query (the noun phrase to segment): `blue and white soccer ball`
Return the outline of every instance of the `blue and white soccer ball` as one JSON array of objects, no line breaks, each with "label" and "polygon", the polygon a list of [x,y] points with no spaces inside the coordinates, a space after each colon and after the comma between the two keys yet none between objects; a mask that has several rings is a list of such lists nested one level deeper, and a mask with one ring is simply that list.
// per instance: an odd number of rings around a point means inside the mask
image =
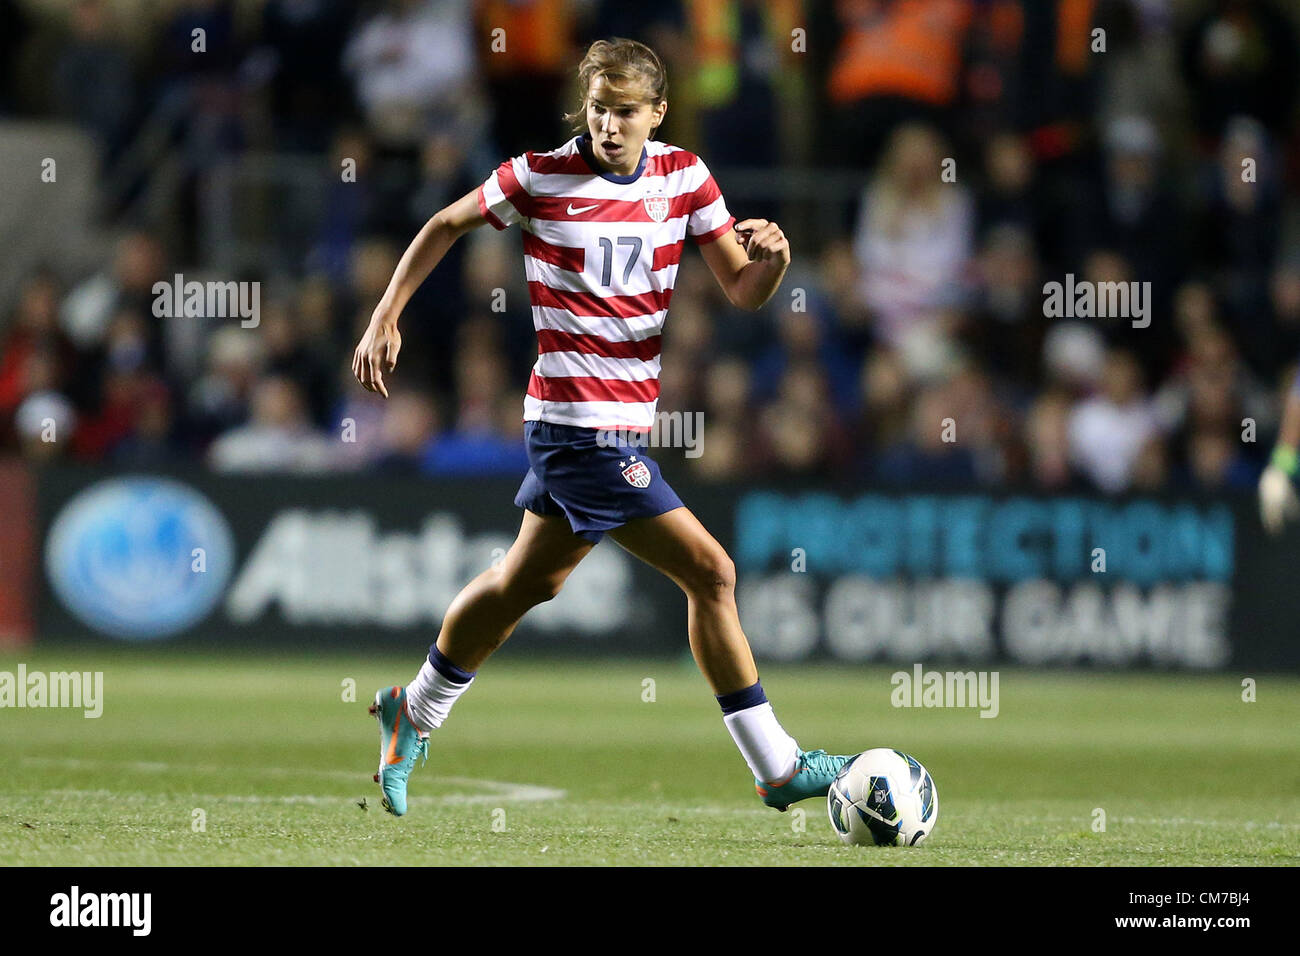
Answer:
[{"label": "blue and white soccer ball", "polygon": [[828,812],[834,830],[844,843],[858,845],[888,845],[915,846],[924,841],[933,830],[938,817],[938,794],[930,774],[916,759],[895,749],[877,748],[855,755],[837,774],[828,792]]}]

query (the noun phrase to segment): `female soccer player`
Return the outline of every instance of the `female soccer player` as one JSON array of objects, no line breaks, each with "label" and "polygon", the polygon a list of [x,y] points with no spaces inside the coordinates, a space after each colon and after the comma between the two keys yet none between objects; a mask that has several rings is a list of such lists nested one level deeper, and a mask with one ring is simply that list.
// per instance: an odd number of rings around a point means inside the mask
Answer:
[{"label": "female soccer player", "polygon": [[662,478],[658,466],[637,443],[610,443],[608,435],[651,429],[659,392],[660,338],[685,238],[696,244],[731,303],[755,311],[775,293],[790,262],[790,247],[778,224],[757,218],[736,223],[706,165],[692,152],[651,139],[667,110],[665,69],[655,52],[637,41],[616,39],[592,44],[577,71],[582,106],[566,120],[584,120],[585,131],[551,152],[527,152],[502,163],[478,188],[435,214],[406,250],[353,356],[353,372],[364,387],[388,397],[383,375],[393,371],[402,341],[396,324],[405,304],[458,237],[482,225],[521,227],[538,354],[524,401],[524,433],[530,465],[514,502],[525,511],[518,536],[502,562],[476,576],[451,603],[427,659],[411,684],[380,689],[371,708],[381,727],[380,782],[385,810],[400,816],[407,810],[407,779],[418,755],[427,758],[427,732],[440,726],[487,658],[505,641],[528,609],[557,595],[567,577],[604,534],[676,582],[688,598],[688,634],[692,653],[722,707],[725,723],[753,774],[764,803],[783,811],[793,802],[825,794],[847,757],[803,751],[779,723],[761,685],[735,606],[735,567],[727,554]]}]

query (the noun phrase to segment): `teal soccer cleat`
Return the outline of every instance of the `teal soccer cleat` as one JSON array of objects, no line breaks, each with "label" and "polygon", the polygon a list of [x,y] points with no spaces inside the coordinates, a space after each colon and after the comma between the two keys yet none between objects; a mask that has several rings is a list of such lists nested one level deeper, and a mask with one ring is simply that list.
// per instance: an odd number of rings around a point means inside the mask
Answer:
[{"label": "teal soccer cleat", "polygon": [[395,686],[378,690],[368,712],[377,718],[381,732],[381,758],[378,771],[373,779],[381,785],[383,808],[397,817],[404,815],[407,809],[407,780],[418,756],[427,762],[427,740],[411,722],[406,706],[406,693],[404,687]]},{"label": "teal soccer cleat", "polygon": [[851,760],[851,756],[829,755],[823,750],[799,751],[794,773],[778,786],[755,779],[755,789],[765,804],[783,812],[793,803],[809,798],[826,796],[832,782],[841,768]]}]

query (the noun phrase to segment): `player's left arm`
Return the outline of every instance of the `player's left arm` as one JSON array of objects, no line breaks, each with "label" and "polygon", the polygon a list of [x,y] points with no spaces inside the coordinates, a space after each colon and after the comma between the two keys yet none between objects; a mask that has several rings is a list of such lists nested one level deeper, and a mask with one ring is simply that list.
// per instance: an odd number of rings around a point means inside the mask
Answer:
[{"label": "player's left arm", "polygon": [[730,237],[725,233],[716,240],[699,246],[705,261],[730,301],[739,308],[754,311],[762,307],[777,290],[790,263],[790,245],[778,224],[764,219],[748,219],[735,224]]}]

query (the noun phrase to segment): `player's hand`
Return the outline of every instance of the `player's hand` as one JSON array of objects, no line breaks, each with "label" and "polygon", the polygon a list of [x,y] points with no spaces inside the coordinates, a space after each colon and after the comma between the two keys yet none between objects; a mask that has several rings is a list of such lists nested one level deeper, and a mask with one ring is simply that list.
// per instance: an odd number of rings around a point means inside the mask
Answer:
[{"label": "player's hand", "polygon": [[395,323],[372,320],[355,351],[352,366],[353,374],[364,388],[373,392],[378,392],[387,398],[388,394],[383,378],[384,373],[390,373],[395,369],[397,357],[401,346],[401,337]]},{"label": "player's hand", "polygon": [[1300,501],[1291,478],[1281,469],[1274,465],[1270,465],[1264,470],[1259,483],[1259,499],[1262,522],[1267,531],[1272,534],[1280,532],[1287,519],[1293,519],[1300,514]]},{"label": "player's hand", "polygon": [[763,219],[749,219],[735,223],[734,227],[737,240],[746,250],[750,261],[776,260],[788,266],[790,260],[790,246],[780,227],[774,222]]}]

